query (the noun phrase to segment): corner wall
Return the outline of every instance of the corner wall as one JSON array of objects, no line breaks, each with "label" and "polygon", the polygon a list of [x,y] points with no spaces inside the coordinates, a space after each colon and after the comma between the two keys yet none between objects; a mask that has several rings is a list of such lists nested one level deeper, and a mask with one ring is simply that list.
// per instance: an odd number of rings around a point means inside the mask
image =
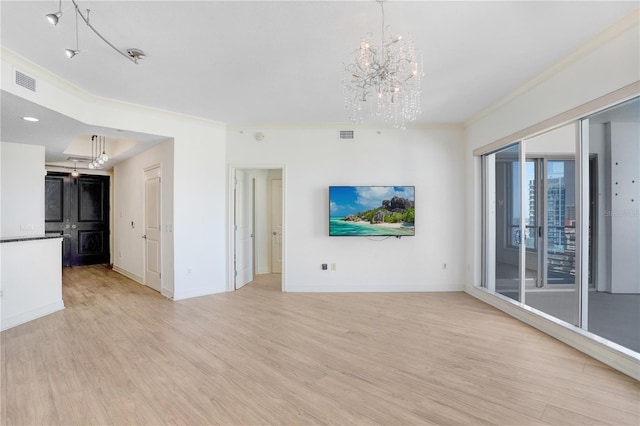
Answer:
[{"label": "corner wall", "polygon": [[141,283],[144,283],[144,241],[141,236],[145,233],[144,226],[144,170],[157,165],[161,167],[161,222],[162,294],[170,297],[174,297],[173,266],[173,177],[173,140],[169,140],[115,166],[113,183],[114,193],[113,217],[115,240],[113,264],[114,269]]},{"label": "corner wall", "polygon": [[[465,153],[466,175],[467,274],[465,290],[470,294],[492,305],[636,379],[640,379],[640,360],[638,354],[614,344],[610,344],[582,330],[564,325],[555,319],[532,313],[528,308],[502,299],[479,288],[482,282],[482,198],[480,158],[474,155],[474,150],[484,147],[497,141],[526,137],[529,130],[542,131],[540,123],[551,123],[557,126],[581,117],[568,117],[567,112],[572,110],[583,111],[583,106],[592,101],[603,103],[616,96],[606,96],[618,90],[622,93],[637,92],[640,69],[640,41],[639,12],[635,10],[622,20],[604,32],[586,46],[560,63],[517,95],[505,100],[468,124]],[[594,111],[584,111],[588,114]]]},{"label": "corner wall", "polygon": [[[284,273],[286,291],[314,292],[395,291],[459,291],[463,289],[464,267],[463,249],[465,236],[464,211],[463,131],[458,128],[424,129],[410,128],[405,131],[387,128],[377,130],[369,128],[355,129],[355,140],[338,140],[336,128],[248,128],[227,131],[227,163],[238,168],[251,168],[262,165],[266,168],[284,168],[283,180],[285,204],[284,219]],[[400,238],[328,237],[328,187],[332,185],[414,185],[416,189],[416,236]],[[336,271],[321,271],[321,263],[336,263]],[[253,135],[259,131],[265,134],[264,140],[258,142]]]},{"label": "corner wall", "polygon": [[[170,208],[173,212],[173,247],[164,247],[173,253],[172,264],[167,266],[173,271],[174,300],[225,291],[226,269],[226,250],[224,237],[226,233],[224,203],[226,191],[225,150],[225,126],[215,122],[151,108],[103,98],[90,94],[2,47],[1,77],[2,89],[33,102],[85,123],[92,125],[123,129],[137,132],[164,135],[174,140],[173,157],[173,204]],[[12,80],[13,66],[38,79],[38,92],[34,93],[15,85]],[[117,245],[119,236],[115,234],[114,240]]]},{"label": "corner wall", "polygon": [[474,150],[521,131],[633,83],[637,82],[640,75],[640,30],[638,24],[638,12],[637,10],[604,32],[582,49],[579,57],[572,56],[556,66],[555,72],[520,94],[492,108],[468,124],[465,153],[467,218],[466,223],[468,231],[467,252],[467,288],[480,285],[481,271],[481,179],[479,158],[473,155]]}]

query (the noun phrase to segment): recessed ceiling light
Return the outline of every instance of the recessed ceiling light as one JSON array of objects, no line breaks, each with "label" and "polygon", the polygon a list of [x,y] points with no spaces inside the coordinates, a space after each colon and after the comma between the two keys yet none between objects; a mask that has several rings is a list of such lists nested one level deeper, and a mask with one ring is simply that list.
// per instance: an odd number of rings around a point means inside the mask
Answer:
[{"label": "recessed ceiling light", "polygon": [[39,119],[34,117],[28,116],[23,116],[22,119],[26,121],[33,122],[38,122],[39,120]]}]

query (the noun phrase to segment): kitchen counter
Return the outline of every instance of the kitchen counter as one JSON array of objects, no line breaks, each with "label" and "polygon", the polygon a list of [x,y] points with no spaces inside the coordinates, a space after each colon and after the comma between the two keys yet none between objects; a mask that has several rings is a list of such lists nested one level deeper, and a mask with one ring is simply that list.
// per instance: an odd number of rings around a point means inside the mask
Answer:
[{"label": "kitchen counter", "polygon": [[40,235],[5,237],[0,238],[0,304],[0,329],[3,331],[10,328],[56,312],[64,308],[62,297],[62,235],[46,234]]},{"label": "kitchen counter", "polygon": [[46,234],[44,235],[34,235],[26,236],[4,237],[0,237],[0,243],[19,242],[25,241],[40,240],[59,238],[62,238],[62,235],[58,234]]}]

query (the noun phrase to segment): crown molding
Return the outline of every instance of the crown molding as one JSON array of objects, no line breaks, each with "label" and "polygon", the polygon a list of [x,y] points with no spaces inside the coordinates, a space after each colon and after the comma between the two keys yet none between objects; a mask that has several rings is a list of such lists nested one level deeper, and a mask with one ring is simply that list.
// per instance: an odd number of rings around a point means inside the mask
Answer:
[{"label": "crown molding", "polygon": [[530,90],[551,78],[597,49],[631,29],[638,26],[640,22],[640,7],[632,11],[587,42],[554,64],[507,95],[464,122],[464,127],[467,128],[489,115]]},{"label": "crown molding", "polygon": [[[322,129],[335,131],[336,130],[364,130],[387,131],[394,131],[403,132],[403,130],[393,127],[393,125],[388,123],[362,123],[340,122],[332,122],[328,123],[250,123],[228,124],[226,130],[233,131],[260,130],[270,129],[268,130],[299,130]],[[465,131],[464,123],[413,123],[406,125],[406,131],[417,130],[440,130]]]}]

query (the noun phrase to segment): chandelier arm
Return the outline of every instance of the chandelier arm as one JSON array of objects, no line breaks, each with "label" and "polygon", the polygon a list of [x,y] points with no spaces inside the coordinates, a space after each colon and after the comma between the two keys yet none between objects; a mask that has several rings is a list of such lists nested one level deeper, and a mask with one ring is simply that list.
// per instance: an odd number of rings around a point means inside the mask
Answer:
[{"label": "chandelier arm", "polygon": [[90,23],[87,16],[86,18],[80,10],[76,0],[71,0],[77,12],[89,28],[101,39],[114,50],[120,54],[127,59],[131,61],[136,64],[138,64],[137,59],[133,58],[127,54],[116,47],[111,43],[94,28]]}]

